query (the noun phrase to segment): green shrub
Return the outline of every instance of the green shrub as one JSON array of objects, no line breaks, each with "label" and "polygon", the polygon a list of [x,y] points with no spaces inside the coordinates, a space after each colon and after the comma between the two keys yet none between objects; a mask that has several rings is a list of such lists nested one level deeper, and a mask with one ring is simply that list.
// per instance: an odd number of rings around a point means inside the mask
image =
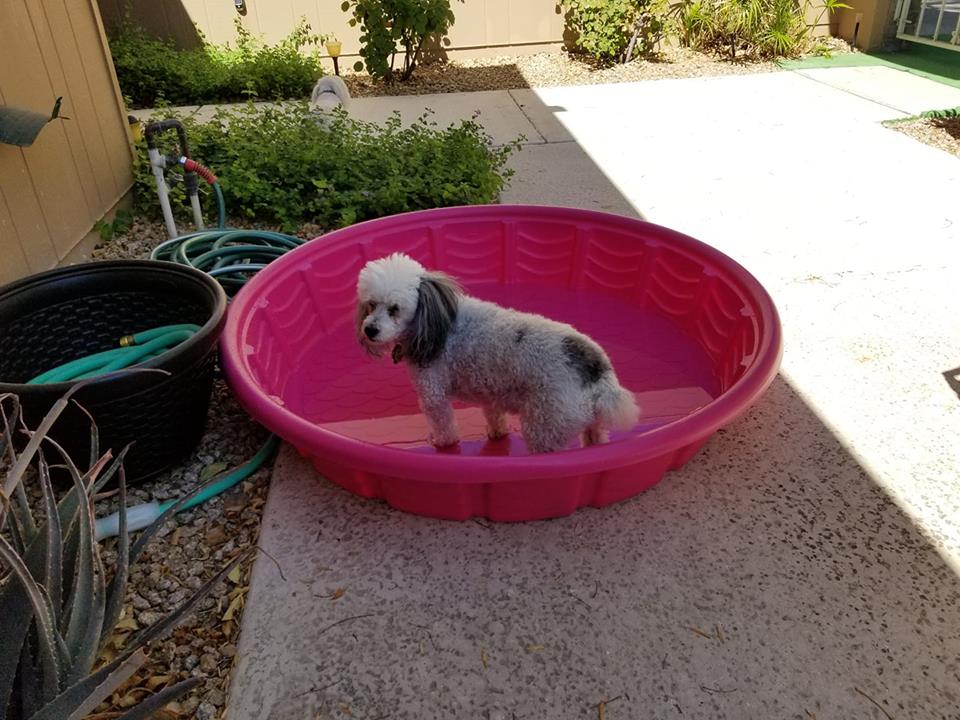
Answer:
[{"label": "green shrub", "polygon": [[253,97],[268,99],[296,98],[308,95],[317,78],[323,74],[319,54],[315,49],[308,53],[300,52],[302,48],[318,45],[321,40],[303,19],[288,36],[275,45],[268,45],[245,29],[237,19],[236,24],[237,39],[234,46],[202,44],[199,48],[187,50],[177,49],[172,42],[151,37],[141,28],[125,20],[111,33],[110,46],[121,90],[135,107],[151,107],[166,104],[193,104],[236,101]]},{"label": "green shrub", "polygon": [[600,60],[628,62],[635,56],[648,55],[653,52],[667,29],[668,0],[562,0],[561,5],[567,13],[567,20],[571,29],[577,33],[576,45],[582,51]]},{"label": "green shrub", "polygon": [[[315,223],[330,229],[398,212],[446,206],[495,202],[512,172],[503,166],[517,144],[496,148],[474,118],[441,130],[424,115],[410,127],[403,127],[397,113],[381,126],[356,120],[339,111],[327,122],[320,122],[304,102],[263,109],[250,104],[235,110],[221,110],[212,122],[200,123],[183,117],[195,159],[209,166],[219,176],[228,215],[252,221],[279,224],[289,232],[302,223]],[[155,215],[158,211],[154,184],[144,146],[136,167],[135,200],[139,209]],[[172,200],[187,219],[182,184],[173,188]],[[212,211],[213,201],[207,201],[204,206]]]},{"label": "green shrub", "polygon": [[[351,26],[360,25],[361,56],[364,60],[354,65],[358,71],[365,67],[371,76],[392,81],[398,72],[400,81],[409,79],[420,60],[424,44],[428,42],[440,42],[454,21],[454,15],[450,6],[450,0],[345,0],[340,7],[345,12],[352,12]],[[395,66],[397,52],[403,52],[403,69],[397,71]]]},{"label": "green shrub", "polygon": [[[675,7],[681,39],[686,45],[703,50],[724,52],[734,59],[739,55],[756,58],[792,57],[811,51],[816,44],[805,18],[812,0],[684,0]],[[824,0],[819,15],[813,25],[818,26],[826,14],[848,6],[840,0]]]}]

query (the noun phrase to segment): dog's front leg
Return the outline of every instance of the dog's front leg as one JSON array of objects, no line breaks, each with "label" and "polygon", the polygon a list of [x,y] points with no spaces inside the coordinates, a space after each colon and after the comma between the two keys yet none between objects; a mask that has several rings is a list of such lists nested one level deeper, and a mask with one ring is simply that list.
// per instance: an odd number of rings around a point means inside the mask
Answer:
[{"label": "dog's front leg", "polygon": [[417,385],[420,397],[421,408],[430,426],[429,442],[436,447],[445,447],[457,444],[460,440],[452,405],[446,391],[445,383],[432,374],[425,374],[418,379]]},{"label": "dog's front leg", "polygon": [[436,447],[445,447],[457,444],[459,440],[459,435],[454,416],[453,408],[449,400],[444,399],[443,401],[432,402],[423,404],[423,410],[431,429],[428,439],[430,443]]}]

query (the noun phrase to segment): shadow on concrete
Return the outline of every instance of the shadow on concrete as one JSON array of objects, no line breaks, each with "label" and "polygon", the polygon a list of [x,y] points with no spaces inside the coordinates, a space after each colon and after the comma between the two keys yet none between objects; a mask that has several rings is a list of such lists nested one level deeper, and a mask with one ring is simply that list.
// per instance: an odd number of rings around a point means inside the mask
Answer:
[{"label": "shadow on concrete", "polygon": [[960,117],[955,117],[951,118],[936,118],[931,120],[932,125],[943,130],[955,139],[960,140]]},{"label": "shadow on concrete", "polygon": [[[601,701],[620,698],[604,712],[607,718],[818,718],[950,717],[960,701],[960,579],[910,517],[906,516],[786,381],[778,379],[750,414],[716,435],[696,458],[645,494],[608,508],[582,510],[567,518],[526,524],[452,523],[411,516],[348,494],[316,476],[311,466],[288,448],[276,468],[260,544],[279,564],[258,557],[247,602],[231,699],[234,720],[333,717],[345,706],[362,717],[593,718]],[[335,604],[328,599],[337,587],[346,590]]]},{"label": "shadow on concrete", "polygon": [[951,370],[949,370],[943,373],[945,380],[950,388],[958,397],[960,400],[960,366]]}]

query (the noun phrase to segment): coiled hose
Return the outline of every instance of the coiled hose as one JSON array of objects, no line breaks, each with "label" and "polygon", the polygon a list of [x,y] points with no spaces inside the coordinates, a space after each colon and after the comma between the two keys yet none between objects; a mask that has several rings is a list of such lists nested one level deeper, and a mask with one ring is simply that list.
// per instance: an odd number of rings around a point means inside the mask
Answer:
[{"label": "coiled hose", "polygon": [[[150,259],[171,261],[199,269],[217,279],[231,298],[250,277],[271,261],[302,244],[303,240],[294,236],[271,231],[226,229],[225,224],[225,205],[220,185],[214,176],[211,185],[217,198],[218,210],[218,228],[186,234],[163,242],[152,251]],[[188,161],[192,169],[209,181],[204,171],[210,172],[202,165]]]}]

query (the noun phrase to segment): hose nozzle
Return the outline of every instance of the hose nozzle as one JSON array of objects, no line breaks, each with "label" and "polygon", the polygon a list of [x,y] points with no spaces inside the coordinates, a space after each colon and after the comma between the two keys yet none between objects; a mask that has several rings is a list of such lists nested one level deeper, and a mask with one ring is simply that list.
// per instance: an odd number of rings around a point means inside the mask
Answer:
[{"label": "hose nozzle", "polygon": [[217,176],[208,168],[202,164],[188,157],[182,156],[178,160],[186,172],[194,172],[205,180],[208,184],[212,185],[218,182]]}]

